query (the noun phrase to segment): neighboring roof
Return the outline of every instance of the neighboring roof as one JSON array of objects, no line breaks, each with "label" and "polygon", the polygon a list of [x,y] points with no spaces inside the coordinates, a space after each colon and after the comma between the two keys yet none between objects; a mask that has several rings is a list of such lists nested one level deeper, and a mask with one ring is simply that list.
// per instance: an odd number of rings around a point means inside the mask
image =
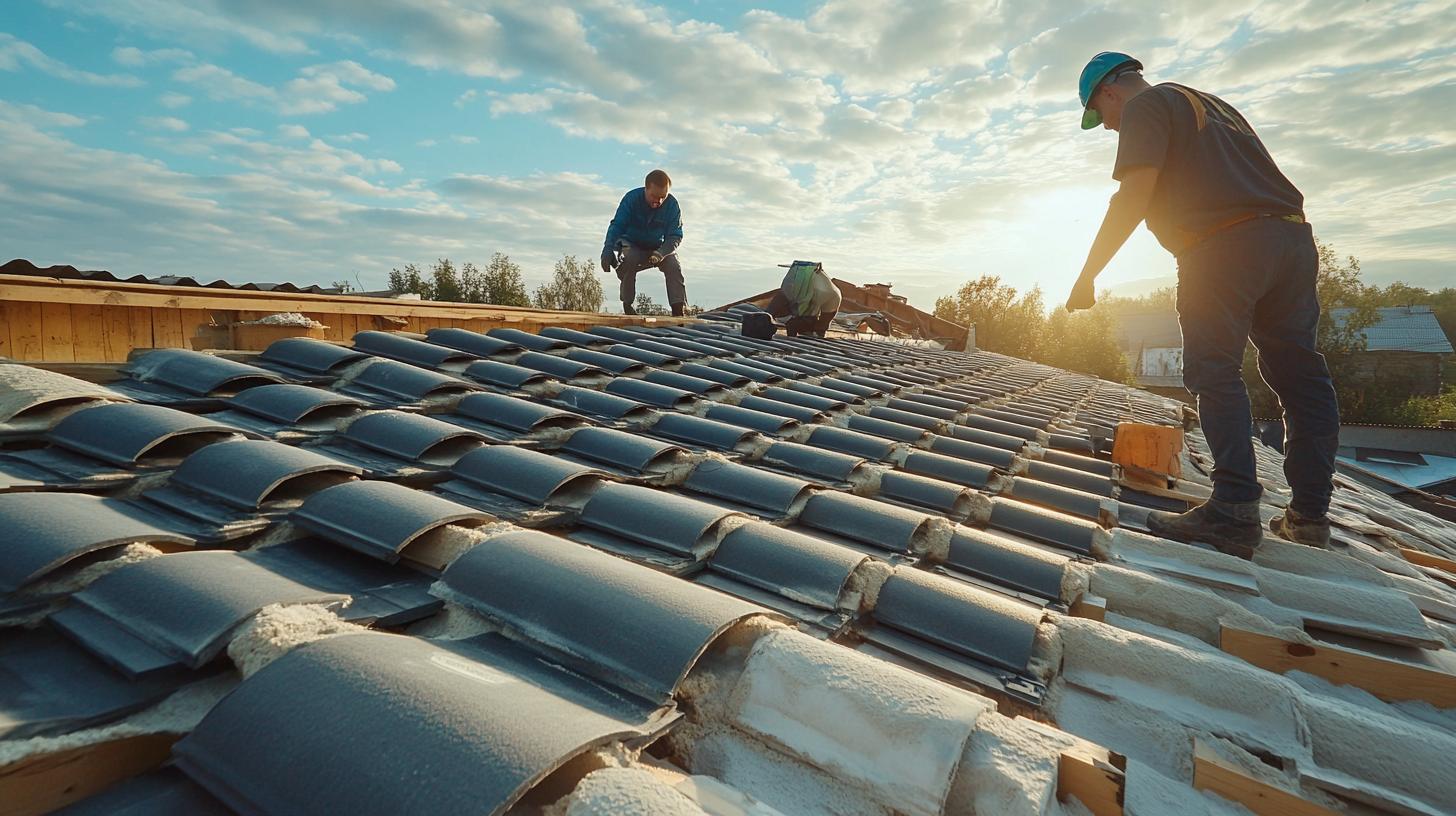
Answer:
[{"label": "neighboring roof", "polygon": [[1410,488],[1423,490],[1456,479],[1456,458],[1428,453],[1415,453],[1362,448],[1351,451],[1342,450],[1339,458],[1343,461],[1355,463],[1361,468],[1390,481]]},{"label": "neighboring roof", "polygon": [[[1367,344],[1366,351],[1400,351],[1430,353],[1453,353],[1453,346],[1436,317],[1431,306],[1415,305],[1411,306],[1381,307],[1377,309],[1378,321],[1363,331]],[[1331,311],[1332,318],[1341,324],[1354,309],[1336,308]]]},{"label": "neighboring roof", "polygon": [[1182,344],[1182,337],[1176,313],[1168,312],[1145,312],[1119,315],[1115,323],[1119,334],[1121,348],[1128,351],[1135,351],[1145,348],[1180,348]]},{"label": "neighboring roof", "polygon": [[[243,361],[170,348],[128,364],[112,398],[42,369],[0,363],[0,381],[26,385],[0,430],[0,528],[29,531],[0,543],[13,575],[0,583],[0,665],[24,667],[0,674],[0,757],[30,759],[61,735],[66,762],[35,762],[27,784],[39,811],[88,795],[79,812],[504,812],[523,800],[544,808],[566,793],[586,812],[640,812],[635,804],[665,795],[683,812],[742,812],[1063,813],[1057,799],[1098,795],[1104,813],[1209,813],[1193,769],[1232,775],[1228,796],[1351,797],[1399,812],[1452,812],[1456,731],[1420,697],[1412,715],[1362,692],[1273,673],[1303,666],[1393,700],[1447,693],[1449,677],[1435,669],[1411,684],[1381,654],[1432,650],[1431,667],[1449,658],[1456,593],[1399,554],[1456,554],[1456,527],[1342,480],[1332,510],[1341,553],[1269,541],[1256,564],[1145,534],[1149,511],[1182,508],[1207,489],[1203,434],[1192,427],[1179,493],[1126,483],[1108,455],[1119,422],[1182,425],[1178,403],[1114,383],[998,355],[839,338],[747,339],[727,320],[675,326],[416,336],[359,333],[352,348],[296,337]],[[109,743],[126,764],[85,754],[110,733],[154,742]],[[1274,457],[1264,461],[1271,513],[1286,488]],[[45,774],[48,767],[95,769],[88,778]],[[172,764],[114,788],[107,784],[172,760]],[[1340,632],[1339,646],[1303,633]]]},{"label": "neighboring roof", "polygon": [[249,283],[235,284],[219,279],[204,284],[195,278],[187,276],[163,276],[149,277],[138,275],[122,278],[104,270],[80,270],[68,265],[58,265],[42,268],[25,259],[14,259],[0,266],[0,275],[23,275],[108,282],[145,283],[214,289],[226,289],[268,291],[286,293],[341,294],[341,289],[316,285],[300,286],[289,282],[275,283]]}]

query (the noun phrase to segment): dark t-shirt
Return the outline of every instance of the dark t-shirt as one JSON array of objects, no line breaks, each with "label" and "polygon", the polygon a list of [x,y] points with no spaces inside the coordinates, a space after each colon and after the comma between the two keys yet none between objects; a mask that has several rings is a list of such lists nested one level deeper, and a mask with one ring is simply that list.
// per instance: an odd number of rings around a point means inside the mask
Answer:
[{"label": "dark t-shirt", "polygon": [[1175,255],[1211,232],[1249,215],[1302,215],[1303,196],[1281,172],[1247,121],[1227,103],[1210,94],[1166,82],[1134,96],[1124,108],[1113,178],[1121,181],[1130,169],[1146,165],[1160,169],[1146,222],[1160,243]]}]

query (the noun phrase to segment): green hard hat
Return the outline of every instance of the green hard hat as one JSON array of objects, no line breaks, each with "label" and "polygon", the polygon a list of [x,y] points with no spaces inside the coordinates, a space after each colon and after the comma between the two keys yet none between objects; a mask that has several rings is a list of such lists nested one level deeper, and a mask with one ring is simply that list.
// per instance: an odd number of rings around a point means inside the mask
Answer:
[{"label": "green hard hat", "polygon": [[1138,60],[1124,53],[1107,51],[1099,53],[1090,60],[1082,71],[1079,80],[1079,96],[1084,111],[1081,124],[1083,130],[1095,128],[1102,123],[1100,114],[1089,107],[1090,103],[1103,80],[1115,72],[1126,67],[1133,67],[1140,70],[1144,67]]}]

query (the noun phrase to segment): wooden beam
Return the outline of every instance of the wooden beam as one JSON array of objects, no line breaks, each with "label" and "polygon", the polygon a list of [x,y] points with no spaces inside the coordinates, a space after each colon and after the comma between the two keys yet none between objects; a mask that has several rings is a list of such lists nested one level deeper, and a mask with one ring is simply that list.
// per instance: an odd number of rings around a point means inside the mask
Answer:
[{"label": "wooden beam", "polygon": [[1250,775],[1222,758],[1211,747],[1200,740],[1194,739],[1194,775],[1193,786],[1197,789],[1211,792],[1240,805],[1259,816],[1339,816],[1336,812],[1311,802],[1296,794],[1271,785]]},{"label": "wooden beam", "polygon": [[1402,557],[1409,562],[1417,565],[1441,570],[1456,575],[1456,560],[1449,559],[1408,548],[1400,548],[1399,551]]},{"label": "wooden beam", "polygon": [[1272,636],[1226,626],[1222,626],[1219,644],[1223,651],[1269,671],[1280,673],[1297,670],[1320,677],[1336,684],[1351,685],[1365,690],[1384,701],[1423,700],[1439,708],[1456,707],[1456,675],[1442,670],[1389,659],[1325,643],[1313,644],[1296,643]]},{"label": "wooden beam", "polygon": [[[1059,761],[1057,785],[1057,799],[1063,802],[1074,797],[1095,816],[1122,816],[1125,788],[1125,772],[1111,763],[1063,753]],[[1119,755],[1110,754],[1112,761],[1122,761]]]},{"label": "wooden beam", "polygon": [[450,303],[363,297],[355,295],[325,295],[191,287],[47,278],[18,275],[0,275],[0,301],[131,306],[173,309],[230,310],[254,310],[267,313],[295,312],[496,321],[502,324],[533,324],[554,325],[569,322],[585,322],[596,325],[673,325],[691,323],[693,318],[654,317],[559,311],[483,304]]},{"label": "wooden beam", "polygon": [[0,767],[0,816],[25,816],[48,813],[97,793],[118,782],[160,766],[169,758],[172,744],[181,736],[176,734],[146,734],[87,746],[28,757]]}]

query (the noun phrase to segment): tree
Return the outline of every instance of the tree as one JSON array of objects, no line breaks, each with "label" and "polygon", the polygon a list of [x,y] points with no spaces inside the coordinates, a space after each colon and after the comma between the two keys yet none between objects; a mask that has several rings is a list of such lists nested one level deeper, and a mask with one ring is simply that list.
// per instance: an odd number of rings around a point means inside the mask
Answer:
[{"label": "tree", "polygon": [[522,277],[521,267],[504,254],[496,252],[482,271],[469,262],[461,267],[460,277],[462,294],[464,302],[483,303],[509,306],[528,307],[532,305]]},{"label": "tree", "polygon": [[416,265],[411,263],[405,265],[404,269],[391,269],[389,276],[389,285],[391,290],[398,293],[411,293],[419,295],[423,300],[435,300],[433,283],[427,279]]},{"label": "tree", "polygon": [[976,343],[979,348],[1013,356],[1030,359],[1037,356],[1042,342],[1041,329],[1045,321],[1045,310],[1041,291],[1038,286],[1021,296],[1014,287],[1001,281],[998,276],[984,275],[963,285],[954,294],[937,299],[934,311],[936,317],[976,328]]},{"label": "tree", "polygon": [[1035,360],[1052,366],[1085,373],[1116,382],[1128,382],[1131,378],[1127,359],[1120,346],[1113,316],[1108,310],[1095,309],[1070,314],[1061,308],[1053,308],[1044,328],[1042,350]]},{"label": "tree", "polygon": [[634,310],[640,315],[658,316],[670,314],[670,311],[666,306],[656,303],[650,296],[645,293],[638,293],[634,303]]},{"label": "tree", "polygon": [[552,280],[537,288],[533,300],[537,308],[554,310],[595,312],[600,310],[604,299],[603,289],[593,264],[580,261],[573,255],[565,255],[555,264]]}]

